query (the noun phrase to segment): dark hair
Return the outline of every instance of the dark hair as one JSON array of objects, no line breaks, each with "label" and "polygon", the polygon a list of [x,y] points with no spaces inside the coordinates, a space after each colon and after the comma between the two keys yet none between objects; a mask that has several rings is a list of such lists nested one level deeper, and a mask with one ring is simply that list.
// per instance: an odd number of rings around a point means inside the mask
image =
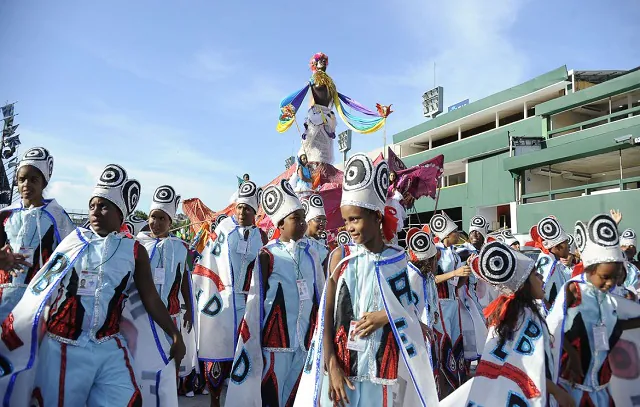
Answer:
[{"label": "dark hair", "polygon": [[413,263],[415,267],[419,270],[420,274],[424,277],[430,273],[435,275],[437,270],[433,270],[434,260],[433,262],[433,257],[428,259],[422,260],[418,260],[414,262]]},{"label": "dark hair", "polygon": [[[495,330],[498,335],[500,344],[514,339],[514,333],[520,328],[519,324],[521,315],[525,308],[529,308],[546,326],[545,318],[541,314],[536,299],[533,298],[531,291],[531,284],[528,278],[527,278],[521,288],[517,291],[506,305],[502,304],[497,305],[494,312],[488,316],[487,321],[489,326],[495,326]],[[500,296],[496,301],[502,299],[505,303],[509,297],[504,296]]]},{"label": "dark hair", "polygon": [[246,177],[248,180],[250,178],[248,173],[244,173],[246,174],[243,174],[243,179]]}]

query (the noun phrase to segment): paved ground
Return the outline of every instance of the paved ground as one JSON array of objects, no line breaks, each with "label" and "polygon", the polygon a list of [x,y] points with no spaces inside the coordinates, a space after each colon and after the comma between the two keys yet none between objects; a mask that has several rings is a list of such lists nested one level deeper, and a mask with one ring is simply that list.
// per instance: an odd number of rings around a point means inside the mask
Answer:
[{"label": "paved ground", "polygon": [[210,399],[208,395],[202,396],[204,395],[199,395],[193,398],[179,397],[179,407],[207,407],[211,404],[209,403]]}]

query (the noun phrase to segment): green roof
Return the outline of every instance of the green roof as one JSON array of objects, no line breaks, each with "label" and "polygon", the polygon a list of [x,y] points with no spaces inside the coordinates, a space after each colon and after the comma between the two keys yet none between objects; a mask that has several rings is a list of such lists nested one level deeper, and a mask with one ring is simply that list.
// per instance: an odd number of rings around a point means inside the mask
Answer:
[{"label": "green roof", "polygon": [[568,79],[568,75],[566,65],[558,68],[521,84],[476,101],[453,111],[441,114],[435,118],[398,133],[393,136],[393,143],[400,143],[418,135],[462,118],[516,98],[521,97],[554,84]]}]

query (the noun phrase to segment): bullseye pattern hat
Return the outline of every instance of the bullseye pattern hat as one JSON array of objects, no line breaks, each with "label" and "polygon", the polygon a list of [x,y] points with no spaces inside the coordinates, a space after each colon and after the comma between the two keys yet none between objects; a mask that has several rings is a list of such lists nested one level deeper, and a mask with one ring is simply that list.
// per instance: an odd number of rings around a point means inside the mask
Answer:
[{"label": "bullseye pattern hat", "polygon": [[447,214],[443,212],[439,214],[436,214],[432,217],[429,225],[432,232],[441,240],[445,239],[449,234],[457,230],[457,225],[446,215]]},{"label": "bullseye pattern hat", "polygon": [[344,172],[342,191],[341,206],[352,205],[380,212],[384,215],[387,191],[389,184],[389,169],[386,161],[382,160],[375,166],[369,157],[363,154],[359,153],[354,155],[347,161]]},{"label": "bullseye pattern hat", "polygon": [[580,257],[585,268],[595,264],[609,262],[622,262],[626,261],[624,253],[620,250],[620,239],[618,234],[617,225],[611,216],[607,214],[595,215],[586,225],[580,221],[576,222],[575,227],[575,242],[577,247],[580,252]]},{"label": "bullseye pattern hat", "polygon": [[41,172],[47,184],[48,183],[52,174],[54,161],[48,150],[43,147],[35,147],[26,151],[16,169],[16,173],[21,167],[28,165],[35,167]]},{"label": "bullseye pattern hat", "polygon": [[157,209],[161,210],[167,214],[172,220],[174,219],[176,214],[181,197],[177,195],[175,191],[170,185],[164,185],[157,188],[153,196],[152,201],[150,212]]},{"label": "bullseye pattern hat", "polygon": [[569,240],[569,236],[564,230],[556,218],[552,216],[548,216],[539,221],[537,225],[531,228],[530,233],[533,240],[539,242],[544,248],[548,250],[564,242]]},{"label": "bullseye pattern hat", "polygon": [[506,229],[502,229],[504,230],[497,231],[489,235],[489,237],[501,242],[509,246],[520,243],[517,238],[514,237],[510,230]]},{"label": "bullseye pattern hat", "polygon": [[482,249],[478,257],[474,258],[471,264],[471,269],[475,275],[498,289],[501,293],[509,295],[515,293],[522,286],[529,276],[534,267],[535,262],[525,255],[512,249],[500,241],[493,241],[486,244]]},{"label": "bullseye pattern hat", "polygon": [[279,222],[292,213],[300,209],[303,209],[302,204],[287,180],[281,180],[279,184],[268,186],[262,195],[262,207],[268,217],[269,217],[276,228]]},{"label": "bullseye pattern hat", "polygon": [[620,238],[620,246],[636,246],[637,248],[637,237],[636,233],[633,229],[629,228],[625,230],[624,230]]},{"label": "bullseye pattern hat", "polygon": [[350,234],[346,230],[342,230],[344,231],[340,231],[336,236],[336,239],[335,239],[338,245],[347,245],[353,242]]},{"label": "bullseye pattern hat", "polygon": [[116,164],[109,164],[104,169],[91,196],[92,197],[100,197],[108,200],[117,206],[121,212],[124,220],[128,216],[134,211],[138,203],[140,197],[141,187],[140,183],[136,180],[128,178],[126,171],[120,166]]},{"label": "bullseye pattern hat", "polygon": [[243,181],[239,187],[238,194],[236,201],[237,204],[245,204],[251,207],[257,214],[262,194],[262,188],[257,187],[256,184],[251,181]]},{"label": "bullseye pattern hat", "polygon": [[424,230],[416,228],[411,228],[407,233],[406,241],[407,243],[407,250],[412,261],[426,260],[434,257],[437,253],[437,249],[433,241],[433,236]]},{"label": "bullseye pattern hat", "polygon": [[313,219],[320,216],[326,216],[324,206],[324,202],[321,196],[317,194],[314,194],[305,199],[301,201],[302,206],[305,211],[305,220],[308,222]]},{"label": "bullseye pattern hat", "polygon": [[489,222],[482,216],[478,215],[471,218],[469,232],[470,233],[473,231],[477,231],[486,239],[488,232],[489,226]]},{"label": "bullseye pattern hat", "polygon": [[125,220],[124,225],[132,236],[137,236],[140,232],[148,223],[148,221],[134,214],[128,216]]}]

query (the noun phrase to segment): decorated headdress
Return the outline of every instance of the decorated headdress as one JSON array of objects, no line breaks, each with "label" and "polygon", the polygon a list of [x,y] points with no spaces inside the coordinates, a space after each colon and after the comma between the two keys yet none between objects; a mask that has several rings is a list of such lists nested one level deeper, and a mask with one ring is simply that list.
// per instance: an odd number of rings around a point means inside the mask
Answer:
[{"label": "decorated headdress", "polygon": [[624,230],[621,236],[620,237],[620,246],[636,246],[637,248],[637,237],[636,233],[633,229],[629,228],[625,230]]},{"label": "decorated headdress", "polygon": [[170,185],[164,185],[157,188],[153,196],[152,201],[150,212],[157,209],[161,210],[164,212],[173,220],[175,217],[181,197],[177,195],[175,191]]},{"label": "decorated headdress", "polygon": [[389,185],[389,173],[388,166],[385,160],[382,160],[375,166],[369,157],[364,154],[359,153],[352,156],[347,162],[345,166],[342,190],[341,206],[352,205],[380,212],[384,215],[387,190]]},{"label": "decorated headdress", "polygon": [[342,230],[344,231],[340,231],[336,236],[336,239],[335,239],[338,245],[347,245],[353,242],[350,234],[346,230]]},{"label": "decorated headdress", "polygon": [[538,222],[538,224],[530,229],[530,235],[538,247],[547,251],[563,242],[568,241],[569,237],[555,217],[551,216],[547,216]]},{"label": "decorated headdress", "polygon": [[313,219],[319,216],[326,216],[323,200],[321,196],[317,194],[313,194],[306,199],[301,200],[302,206],[305,212],[305,220],[308,222]]},{"label": "decorated headdress", "polygon": [[437,254],[437,249],[433,241],[433,236],[427,231],[416,228],[411,228],[407,233],[406,239],[407,245],[407,249],[411,261],[417,261],[430,259]]},{"label": "decorated headdress", "polygon": [[138,180],[128,179],[126,171],[120,166],[116,164],[109,164],[104,169],[91,196],[92,197],[100,197],[108,200],[117,206],[123,216],[123,220],[135,210],[140,196],[141,186]]},{"label": "decorated headdress", "polygon": [[489,227],[489,222],[482,216],[479,215],[472,217],[470,222],[469,233],[473,231],[477,231],[486,239]]},{"label": "decorated headdress", "polygon": [[46,183],[48,183],[52,174],[54,161],[48,150],[43,147],[35,147],[26,151],[16,169],[16,173],[21,167],[28,165],[32,166],[38,169],[42,174]]},{"label": "decorated headdress", "polygon": [[237,204],[245,204],[253,208],[257,214],[260,202],[262,194],[262,188],[257,187],[255,183],[251,181],[243,181],[239,187],[238,194],[236,201]]},{"label": "decorated headdress", "polygon": [[580,221],[576,221],[574,234],[576,244],[581,256],[580,257],[585,268],[598,263],[615,262],[622,262],[626,261],[624,253],[620,249],[620,240],[617,228],[617,225],[611,216],[607,214],[595,215],[586,225]]},{"label": "decorated headdress", "polygon": [[302,209],[302,206],[299,199],[288,181],[283,179],[279,184],[268,186],[264,191],[262,198],[262,206],[267,216],[271,218],[272,222],[276,228],[280,221],[297,210]]},{"label": "decorated headdress", "polygon": [[575,243],[575,239],[573,235],[571,234],[567,234],[568,236],[569,253],[574,254],[577,248],[576,244]]},{"label": "decorated headdress", "polygon": [[457,226],[443,211],[442,213],[434,215],[431,219],[429,224],[431,230],[438,239],[443,240],[451,233],[457,230]]},{"label": "decorated headdress", "polygon": [[510,230],[506,229],[502,229],[504,230],[497,231],[489,235],[488,237],[501,242],[507,245],[508,246],[510,246],[514,244],[519,244],[519,241],[513,235]]},{"label": "decorated headdress", "polygon": [[211,226],[211,230],[214,231],[221,222],[229,216],[224,213],[220,213],[222,214],[217,215],[213,222]]},{"label": "decorated headdress", "polygon": [[486,244],[482,249],[478,257],[474,258],[471,264],[471,269],[476,276],[495,287],[503,294],[509,295],[515,293],[525,282],[529,276],[536,262],[523,254],[512,249],[504,243],[499,241],[493,241]]},{"label": "decorated headdress", "polygon": [[125,219],[124,226],[131,235],[137,236],[144,227],[148,224],[147,220],[138,216],[134,214],[131,214]]},{"label": "decorated headdress", "polygon": [[328,66],[328,56],[325,54],[321,52],[314,54],[310,60],[309,65],[313,73],[317,70],[316,64],[317,66],[317,61],[323,59],[327,62],[325,62],[325,66]]}]

